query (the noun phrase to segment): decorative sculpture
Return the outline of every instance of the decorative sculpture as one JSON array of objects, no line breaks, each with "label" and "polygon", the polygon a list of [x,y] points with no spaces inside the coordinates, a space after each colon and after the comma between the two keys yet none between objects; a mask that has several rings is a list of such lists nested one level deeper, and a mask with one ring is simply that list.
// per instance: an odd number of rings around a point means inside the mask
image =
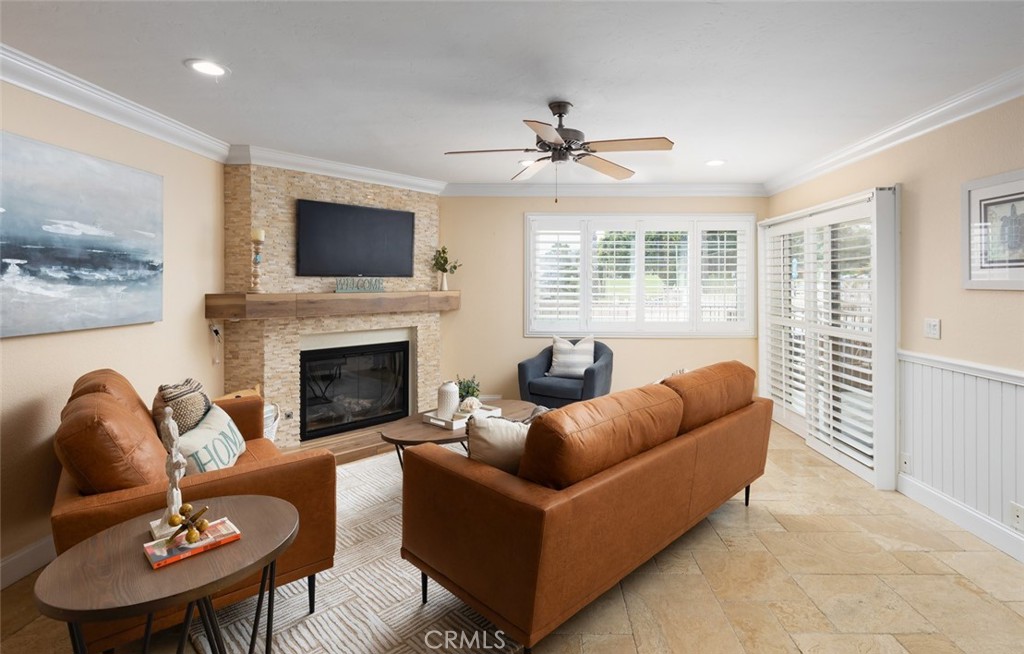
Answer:
[{"label": "decorative sculpture", "polygon": [[168,478],[168,489],[166,495],[166,509],[164,514],[161,518],[150,523],[151,532],[154,538],[164,537],[170,530],[170,520],[178,514],[182,507],[182,501],[180,487],[180,480],[184,476],[186,461],[180,450],[179,440],[180,436],[176,422],[172,419],[173,409],[165,406],[163,419],[159,425],[161,439],[168,453],[165,466],[165,470]]},{"label": "decorative sculpture", "polygon": [[194,514],[192,504],[186,503],[180,506],[179,511],[168,517],[167,524],[171,527],[178,527],[167,540],[168,547],[181,532],[186,532],[186,541],[190,544],[198,543],[202,533],[206,531],[209,526],[209,521],[200,517],[210,508],[207,505]]}]

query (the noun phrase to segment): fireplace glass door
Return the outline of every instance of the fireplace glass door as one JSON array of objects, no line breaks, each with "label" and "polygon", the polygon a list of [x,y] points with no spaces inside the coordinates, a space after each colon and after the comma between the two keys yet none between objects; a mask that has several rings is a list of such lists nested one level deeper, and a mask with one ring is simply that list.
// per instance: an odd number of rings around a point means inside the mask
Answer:
[{"label": "fireplace glass door", "polygon": [[307,350],[300,353],[302,393],[301,398],[301,437],[303,441],[362,428],[408,416],[408,378],[409,342],[396,342],[319,350]]}]

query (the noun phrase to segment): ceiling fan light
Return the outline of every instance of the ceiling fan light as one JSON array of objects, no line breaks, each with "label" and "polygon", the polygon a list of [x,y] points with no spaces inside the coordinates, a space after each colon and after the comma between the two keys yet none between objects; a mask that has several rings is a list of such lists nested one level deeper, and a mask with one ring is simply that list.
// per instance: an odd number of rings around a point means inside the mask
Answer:
[{"label": "ceiling fan light", "polygon": [[226,67],[209,60],[192,58],[194,59],[187,59],[184,63],[187,67],[196,72],[213,77],[220,77],[226,75],[229,71]]},{"label": "ceiling fan light", "polygon": [[705,162],[705,165],[711,167],[717,167],[722,166],[727,162],[722,159],[713,159]]}]

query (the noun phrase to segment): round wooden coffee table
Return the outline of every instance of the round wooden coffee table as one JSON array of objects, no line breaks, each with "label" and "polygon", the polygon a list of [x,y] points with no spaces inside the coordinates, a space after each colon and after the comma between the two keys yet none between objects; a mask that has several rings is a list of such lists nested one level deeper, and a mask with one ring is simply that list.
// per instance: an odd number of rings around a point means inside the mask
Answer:
[{"label": "round wooden coffee table", "polygon": [[[405,447],[427,443],[443,444],[462,443],[464,447],[468,437],[464,428],[450,430],[423,422],[421,413],[382,425],[380,435],[382,440],[395,446],[400,465],[404,466],[402,454]],[[495,400],[488,404],[502,408],[502,416],[514,420],[519,420],[529,417],[536,405],[529,402],[518,400]]]},{"label": "round wooden coffee table", "polygon": [[227,654],[211,599],[213,595],[263,568],[249,652],[254,652],[264,595],[268,585],[266,651],[271,651],[276,563],[277,557],[289,547],[298,533],[299,515],[293,504],[279,498],[254,495],[241,495],[200,499],[191,502],[195,508],[210,506],[207,516],[211,521],[226,515],[243,534],[239,540],[154,570],[144,554],[143,544],[152,540],[148,524],[162,515],[163,509],[134,518],[99,533],[65,551],[49,564],[37,580],[34,589],[37,607],[43,615],[68,622],[73,652],[85,654],[86,646],[80,627],[81,622],[115,620],[147,614],[143,648],[148,651],[154,612],[187,604],[178,652],[182,652],[194,611],[197,607],[214,654]]}]

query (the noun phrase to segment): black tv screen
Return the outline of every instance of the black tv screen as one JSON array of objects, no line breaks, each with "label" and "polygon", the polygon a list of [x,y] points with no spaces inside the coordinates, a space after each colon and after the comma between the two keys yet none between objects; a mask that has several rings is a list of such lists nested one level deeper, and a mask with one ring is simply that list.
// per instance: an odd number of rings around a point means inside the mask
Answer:
[{"label": "black tv screen", "polygon": [[380,277],[412,277],[413,270],[414,213],[299,199],[297,205],[297,276],[353,277],[357,276]]}]

